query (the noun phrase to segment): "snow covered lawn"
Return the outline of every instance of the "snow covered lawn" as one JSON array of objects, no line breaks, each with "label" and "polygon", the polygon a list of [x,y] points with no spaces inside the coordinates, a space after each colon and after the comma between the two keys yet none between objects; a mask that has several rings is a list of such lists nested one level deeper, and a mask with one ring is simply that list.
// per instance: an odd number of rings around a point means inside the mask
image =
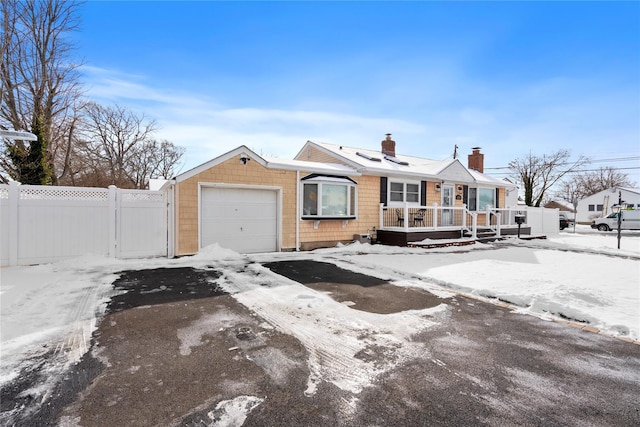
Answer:
[{"label": "snow covered lawn", "polygon": [[486,245],[478,244],[463,252],[458,248],[434,249],[417,252],[410,249],[392,250],[376,247],[364,254],[355,246],[344,247],[343,252],[354,264],[402,274],[411,274],[422,277],[428,281],[465,294],[490,300],[498,300],[518,307],[517,311],[549,319],[562,319],[583,322],[608,334],[640,340],[640,234],[623,235],[621,249],[617,250],[617,240],[615,234],[576,234],[565,232],[545,240],[521,241],[509,240],[507,246],[499,243]]}]

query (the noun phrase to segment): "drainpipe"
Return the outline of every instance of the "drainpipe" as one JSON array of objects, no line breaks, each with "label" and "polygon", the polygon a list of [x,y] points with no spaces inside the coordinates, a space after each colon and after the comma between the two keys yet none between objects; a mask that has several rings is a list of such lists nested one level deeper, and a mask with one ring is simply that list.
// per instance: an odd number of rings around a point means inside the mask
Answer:
[{"label": "drainpipe", "polygon": [[175,258],[175,191],[175,180],[172,180],[170,183],[167,193],[168,193],[167,210],[168,215],[167,246],[167,258]]},{"label": "drainpipe", "polygon": [[300,203],[301,199],[300,194],[300,172],[298,169],[296,172],[296,215],[295,222],[296,226],[295,231],[296,247],[296,251],[300,251],[300,238],[299,234],[300,214]]}]

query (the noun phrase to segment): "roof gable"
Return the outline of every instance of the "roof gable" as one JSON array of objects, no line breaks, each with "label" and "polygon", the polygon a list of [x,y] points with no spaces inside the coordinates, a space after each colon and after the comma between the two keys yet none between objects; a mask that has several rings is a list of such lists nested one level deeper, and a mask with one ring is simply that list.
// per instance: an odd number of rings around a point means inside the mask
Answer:
[{"label": "roof gable", "polygon": [[247,147],[243,145],[234,149],[211,160],[193,168],[175,177],[176,182],[180,182],[184,181],[209,169],[222,163],[239,155],[244,155],[249,159],[255,161],[263,166],[267,166],[266,160]]},{"label": "roof gable", "polygon": [[438,172],[438,176],[446,181],[465,182],[474,182],[475,179],[468,169],[463,166],[458,159],[452,161],[442,169]]}]

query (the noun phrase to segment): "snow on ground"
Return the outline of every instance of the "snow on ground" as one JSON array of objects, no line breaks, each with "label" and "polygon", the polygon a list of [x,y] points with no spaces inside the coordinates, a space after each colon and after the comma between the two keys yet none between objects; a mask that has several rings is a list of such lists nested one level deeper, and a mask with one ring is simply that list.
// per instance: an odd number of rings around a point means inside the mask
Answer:
[{"label": "snow on ground", "polygon": [[[502,243],[430,249],[390,247],[355,243],[350,245],[311,252],[241,255],[213,245],[195,256],[177,259],[117,260],[89,256],[48,265],[0,269],[0,385],[16,377],[30,356],[52,352],[71,364],[85,352],[96,321],[113,291],[111,285],[119,271],[173,266],[212,267],[223,272],[218,282],[237,299],[281,331],[295,336],[308,349],[310,375],[307,392],[313,394],[319,381],[330,381],[342,389],[357,393],[382,373],[413,356],[410,334],[434,324],[438,308],[382,315],[353,310],[324,294],[272,273],[258,263],[286,259],[315,259],[381,278],[393,278],[397,285],[424,288],[443,297],[460,292],[483,299],[507,301],[517,307],[517,312],[548,318],[568,318],[585,322],[610,334],[640,340],[640,233],[625,233],[618,251],[616,233],[602,233],[579,227],[576,234],[570,229],[544,240],[520,241],[514,238]],[[374,350],[388,352],[387,363],[374,366],[353,355]],[[232,403],[226,410],[228,417],[238,407],[252,408],[260,402]]]},{"label": "snow on ground", "polygon": [[429,250],[375,246],[370,250],[354,245],[336,249],[321,250],[326,254],[341,254],[357,265],[389,274],[413,274],[443,287],[473,296],[510,303],[518,308],[518,312],[550,319],[565,319],[583,322],[612,335],[640,340],[640,233],[627,232],[622,236],[618,250],[616,233],[591,232],[589,228],[578,226],[577,233],[569,230],[543,240],[519,241],[511,238],[507,244],[476,244],[469,247],[451,247]]}]

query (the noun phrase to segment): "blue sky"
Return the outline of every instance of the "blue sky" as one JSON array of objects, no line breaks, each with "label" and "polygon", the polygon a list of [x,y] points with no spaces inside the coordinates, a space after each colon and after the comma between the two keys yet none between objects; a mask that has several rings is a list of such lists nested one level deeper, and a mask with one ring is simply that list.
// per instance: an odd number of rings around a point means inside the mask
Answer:
[{"label": "blue sky", "polygon": [[464,164],[472,146],[482,147],[488,172],[530,152],[541,155],[563,148],[595,160],[589,167],[612,166],[623,168],[640,185],[640,2],[154,2],[90,1],[82,7],[81,28],[75,35],[89,97],[106,104],[117,103],[158,121],[158,137],[186,147],[184,171],[243,144],[260,154],[291,159],[308,139],[377,150],[385,133],[392,133],[399,153],[437,159],[451,158],[455,144]]}]

